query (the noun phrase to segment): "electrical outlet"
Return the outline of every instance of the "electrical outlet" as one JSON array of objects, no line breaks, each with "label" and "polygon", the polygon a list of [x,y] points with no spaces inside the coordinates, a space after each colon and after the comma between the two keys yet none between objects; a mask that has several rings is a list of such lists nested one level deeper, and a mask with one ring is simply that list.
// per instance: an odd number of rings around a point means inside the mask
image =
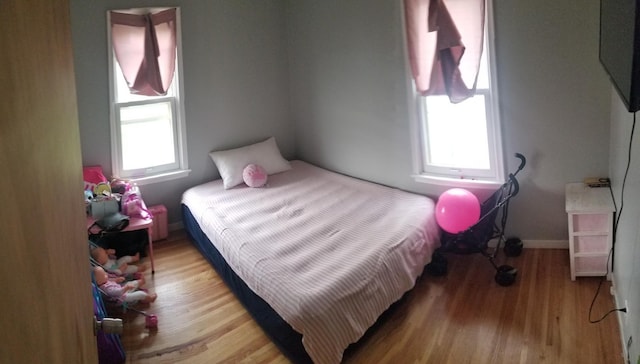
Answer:
[{"label": "electrical outlet", "polygon": [[[625,299],[624,304],[625,304],[624,308],[626,309],[625,316],[625,326],[628,326],[630,321],[630,309],[628,300]],[[630,339],[631,341],[631,336]]]}]

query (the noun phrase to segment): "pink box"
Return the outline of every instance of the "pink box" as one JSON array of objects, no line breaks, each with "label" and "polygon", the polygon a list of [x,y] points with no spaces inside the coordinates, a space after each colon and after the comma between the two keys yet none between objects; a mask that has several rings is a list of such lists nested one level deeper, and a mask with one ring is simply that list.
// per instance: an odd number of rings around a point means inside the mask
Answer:
[{"label": "pink box", "polygon": [[167,211],[165,205],[157,205],[148,207],[149,210],[153,216],[152,237],[153,241],[165,239],[168,237],[168,228]]}]

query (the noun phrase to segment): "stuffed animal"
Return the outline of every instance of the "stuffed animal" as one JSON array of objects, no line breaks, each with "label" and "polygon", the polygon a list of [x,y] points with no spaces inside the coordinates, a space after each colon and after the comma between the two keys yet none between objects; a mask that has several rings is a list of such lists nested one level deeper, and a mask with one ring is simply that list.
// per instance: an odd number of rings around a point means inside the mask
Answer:
[{"label": "stuffed animal", "polygon": [[247,186],[256,188],[265,186],[268,178],[268,175],[263,167],[259,165],[255,164],[248,164],[243,170],[243,180],[247,185]]},{"label": "stuffed animal", "polygon": [[138,266],[129,264],[139,261],[139,253],[137,253],[133,256],[124,256],[117,259],[115,257],[115,250],[111,249],[105,249],[101,247],[96,247],[91,250],[91,255],[108,273],[113,273],[119,275],[126,275],[138,272],[142,272],[146,270],[146,266],[142,265]]},{"label": "stuffed animal", "polygon": [[155,301],[158,295],[154,293],[149,293],[140,289],[145,282],[143,277],[142,279],[129,281],[123,284],[121,284],[114,280],[110,280],[107,272],[101,266],[96,266],[94,269],[94,276],[96,283],[99,287],[106,295],[114,300],[117,300],[128,303],[134,303],[138,302],[147,303],[151,303]]}]

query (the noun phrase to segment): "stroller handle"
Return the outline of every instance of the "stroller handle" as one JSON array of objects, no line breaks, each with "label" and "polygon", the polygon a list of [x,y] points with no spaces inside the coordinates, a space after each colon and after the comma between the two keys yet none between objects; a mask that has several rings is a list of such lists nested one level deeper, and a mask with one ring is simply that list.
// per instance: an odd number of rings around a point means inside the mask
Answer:
[{"label": "stroller handle", "polygon": [[513,197],[517,195],[519,191],[519,184],[515,176],[515,174],[511,173],[509,175],[510,182],[511,181],[512,189],[510,192],[510,196],[508,197]]},{"label": "stroller handle", "polygon": [[526,163],[526,157],[520,153],[515,153],[515,157],[519,159],[520,160],[520,164],[514,174],[515,175],[525,167]]}]

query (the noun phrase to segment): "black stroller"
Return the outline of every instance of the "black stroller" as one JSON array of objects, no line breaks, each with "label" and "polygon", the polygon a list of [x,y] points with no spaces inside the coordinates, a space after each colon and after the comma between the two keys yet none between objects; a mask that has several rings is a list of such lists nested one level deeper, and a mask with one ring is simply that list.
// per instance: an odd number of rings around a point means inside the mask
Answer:
[{"label": "black stroller", "polygon": [[[438,277],[447,273],[447,261],[444,253],[452,252],[458,254],[466,254],[479,253],[486,257],[496,270],[495,281],[502,286],[509,286],[514,283],[518,270],[508,265],[498,266],[494,261],[501,246],[504,242],[504,253],[508,256],[518,256],[522,253],[523,243],[519,238],[513,237],[505,240],[504,233],[507,220],[509,203],[510,199],[518,194],[519,186],[516,176],[524,167],[527,159],[520,153],[516,153],[515,157],[520,159],[520,164],[515,172],[510,174],[508,180],[486,200],[481,205],[480,218],[477,223],[460,233],[454,234],[443,231],[441,238],[441,247],[434,252],[431,263],[427,265],[427,273]],[[488,247],[488,242],[497,238],[497,245],[490,254]]]}]

